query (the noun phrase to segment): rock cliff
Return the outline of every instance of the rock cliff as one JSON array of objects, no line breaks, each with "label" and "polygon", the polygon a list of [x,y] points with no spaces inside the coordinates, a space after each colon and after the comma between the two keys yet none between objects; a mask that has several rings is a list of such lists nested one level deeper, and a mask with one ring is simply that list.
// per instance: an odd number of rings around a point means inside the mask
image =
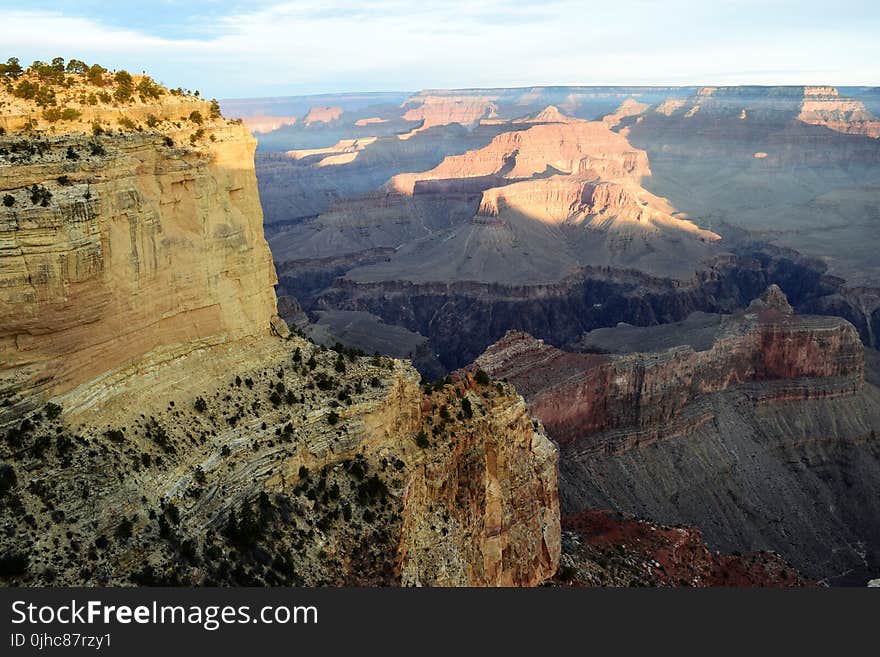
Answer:
[{"label": "rock cliff", "polygon": [[[796,316],[763,303],[752,306],[753,312],[721,318],[710,330],[714,333],[711,347],[702,351],[686,345],[648,354],[637,353],[623,356],[567,353],[522,333],[510,332],[475,361],[474,366],[515,384],[529,400],[531,410],[543,421],[551,435],[561,444],[577,441],[578,449],[617,450],[648,443],[679,431],[686,431],[690,423],[707,421],[708,416],[687,411],[702,396],[752,382],[777,382],[763,395],[764,401],[805,399],[831,395],[852,394],[863,385],[864,369],[863,348],[855,328],[844,320],[828,317]],[[810,385],[810,379],[828,379],[828,385]],[[775,285],[770,291],[771,298],[780,294]],[[587,335],[583,344],[595,348]]]},{"label": "rock cliff", "polygon": [[[152,350],[174,348],[178,354],[212,345],[228,346],[269,336],[275,309],[275,272],[262,229],[262,218],[252,164],[255,141],[242,126],[218,116],[209,102],[165,93],[161,98],[120,106],[83,106],[80,119],[49,121],[35,110],[28,129],[11,127],[0,138],[0,245],[0,391],[10,405],[40,389],[47,394],[60,394],[109,370],[131,364]],[[7,126],[25,115],[21,100],[0,89],[4,104],[11,105]],[[70,99],[68,108],[80,107]]]},{"label": "rock cliff", "polygon": [[435,95],[428,93],[418,94],[407,100],[402,106],[404,110],[403,119],[409,121],[421,121],[420,125],[402,138],[408,138],[416,133],[433,127],[457,123],[467,128],[482,119],[496,116],[497,107],[492,101],[491,97],[480,97],[448,95]]},{"label": "rock cliff", "polygon": [[341,107],[331,106],[322,106],[318,107],[312,107],[308,112],[303,119],[303,123],[308,127],[317,124],[325,124],[337,121],[344,111]]},{"label": "rock cliff", "polygon": [[560,551],[556,448],[528,415],[522,398],[506,386],[480,385],[469,377],[421,391],[415,371],[402,362],[331,351],[294,338],[282,343],[256,369],[244,367],[201,388],[201,382],[179,390],[160,411],[145,416],[139,407],[105,406],[99,422],[76,424],[50,407],[27,418],[5,436],[0,514],[5,531],[0,541],[1,576],[9,582],[37,584],[462,585],[535,585],[554,575]]},{"label": "rock cliff", "polygon": [[636,180],[650,174],[646,153],[630,146],[624,137],[608,129],[605,124],[598,122],[570,121],[566,123],[551,123],[535,125],[525,130],[501,133],[483,148],[460,155],[449,156],[438,166],[428,172],[396,175],[387,185],[389,189],[406,194],[412,194],[417,181],[439,180],[493,176],[509,180],[528,178],[551,171],[569,174],[589,174],[594,178],[631,178]]},{"label": "rock cliff", "polygon": [[[253,166],[254,140],[240,123],[223,120],[215,103],[160,87],[148,79],[77,66],[73,71],[54,64],[33,67],[1,91],[0,108],[9,109],[0,139],[0,391],[2,395],[0,462],[0,580],[12,584],[271,584],[536,585],[554,575],[560,551],[556,449],[511,387],[478,384],[469,376],[424,390],[414,369],[401,361],[323,348],[294,335],[276,314],[275,273],[265,240]],[[35,85],[48,106],[44,111],[29,97]],[[297,316],[297,305],[286,299],[283,309]]]},{"label": "rock cliff", "polygon": [[880,536],[878,532],[880,476],[880,390],[865,380],[865,354],[853,326],[838,318],[793,315],[783,295],[773,288],[747,310],[733,315],[692,314],[686,321],[653,327],[621,326],[590,331],[576,344],[583,352],[564,352],[520,333],[510,333],[473,365],[514,384],[560,446],[561,502],[564,518],[589,509],[615,509],[659,522],[696,525],[712,548],[727,551],[772,550],[809,577],[837,584],[861,584],[880,565]]},{"label": "rock cliff", "polygon": [[868,111],[861,101],[851,98],[841,97],[835,87],[806,87],[798,118],[802,122],[815,125],[821,125],[836,131],[851,134],[859,134],[874,138],[880,138],[880,121]]}]

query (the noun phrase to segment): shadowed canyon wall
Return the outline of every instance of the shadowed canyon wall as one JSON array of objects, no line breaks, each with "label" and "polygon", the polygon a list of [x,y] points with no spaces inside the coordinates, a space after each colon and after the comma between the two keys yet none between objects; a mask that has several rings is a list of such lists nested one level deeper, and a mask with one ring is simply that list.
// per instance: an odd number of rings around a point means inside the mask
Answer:
[{"label": "shadowed canyon wall", "polygon": [[681,323],[649,328],[626,326],[596,330],[583,336],[577,346],[592,353],[565,352],[520,333],[511,333],[487,350],[473,365],[513,383],[525,396],[531,409],[561,446],[561,497],[564,516],[592,508],[614,508],[663,522],[697,525],[713,548],[724,550],[773,550],[809,576],[837,583],[863,584],[880,563],[880,536],[877,532],[880,447],[875,434],[880,426],[880,391],[864,379],[864,351],[853,326],[837,318],[792,315],[783,297],[774,292],[742,313],[727,317],[697,313]]}]

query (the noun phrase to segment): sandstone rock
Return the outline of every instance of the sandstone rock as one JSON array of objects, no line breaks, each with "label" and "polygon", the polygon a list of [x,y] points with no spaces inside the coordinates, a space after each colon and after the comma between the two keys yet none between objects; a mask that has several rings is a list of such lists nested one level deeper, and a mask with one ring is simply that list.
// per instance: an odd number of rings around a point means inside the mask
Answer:
[{"label": "sandstone rock", "polygon": [[278,315],[274,315],[270,321],[270,327],[273,334],[283,339],[285,339],[289,337],[291,333],[287,323]]},{"label": "sandstone rock", "polygon": [[758,310],[762,308],[770,309],[788,315],[794,314],[794,310],[788,301],[787,297],[778,285],[772,284],[759,298],[753,301],[749,308],[753,310]]},{"label": "sandstone rock", "polygon": [[867,110],[862,102],[849,98],[841,97],[837,89],[832,87],[805,87],[803,99],[798,117],[802,122],[814,125],[820,125],[839,132],[863,135],[874,138],[880,138],[880,121]]},{"label": "sandstone rock", "polygon": [[[38,420],[20,435],[22,449],[8,462],[30,476],[13,484],[13,496],[49,530],[34,533],[11,504],[0,507],[0,521],[21,531],[0,535],[0,553],[26,548],[32,554],[28,571],[12,580],[18,583],[87,584],[163,583],[181,585],[213,583],[239,584],[513,586],[539,584],[553,575],[559,562],[560,542],[556,447],[527,413],[523,399],[508,387],[482,386],[467,378],[423,394],[414,369],[390,358],[344,358],[345,373],[335,365],[339,356],[295,337],[258,361],[205,381],[189,377],[165,395],[163,408],[144,418],[142,405],[103,400],[100,414],[74,427],[66,419]],[[92,545],[99,536],[114,536],[123,517],[133,520],[132,538],[110,541],[97,564],[87,566],[65,556],[72,542]],[[79,434],[76,444],[39,454],[33,447],[59,431]],[[260,533],[243,535],[234,519],[260,514]],[[54,518],[63,513],[66,522],[55,525],[39,498],[52,495]],[[171,517],[175,539],[168,542],[156,531]],[[193,562],[186,549],[214,556]],[[54,579],[47,580],[45,564],[55,565]],[[32,479],[48,482],[37,489],[26,485]],[[340,404],[336,385],[347,400]],[[93,454],[87,445],[103,446]]]},{"label": "sandstone rock", "polygon": [[342,108],[331,106],[323,106],[321,107],[312,107],[303,119],[304,124],[308,127],[320,123],[331,123],[339,119],[343,112]]},{"label": "sandstone rock", "polygon": [[[132,112],[132,121],[143,115],[179,117],[179,111],[201,111],[203,124],[184,122],[180,129],[164,119],[153,129],[100,137],[85,136],[80,121],[54,124],[41,134],[47,149],[21,161],[0,157],[0,191],[15,198],[14,205],[0,207],[0,364],[0,390],[25,396],[38,389],[50,394],[62,393],[109,370],[132,363],[153,349],[189,344],[194,348],[267,338],[270,320],[275,313],[275,272],[262,229],[262,217],[252,162],[256,142],[242,125],[219,118],[209,119],[212,109],[206,101],[165,96],[151,105],[95,109],[95,115]],[[44,205],[33,203],[27,191],[35,186],[47,188],[52,198]],[[38,138],[11,131],[0,139],[9,146]],[[202,137],[190,139],[197,124]]]},{"label": "sandstone rock", "polygon": [[[14,198],[0,210],[0,420],[8,448],[0,472],[11,504],[0,504],[0,555],[27,555],[23,572],[1,574],[4,583],[104,585],[112,584],[507,585],[537,585],[552,576],[558,565],[560,542],[556,447],[527,412],[524,400],[508,387],[480,386],[468,377],[423,393],[413,367],[396,360],[325,350],[294,336],[276,310],[274,269],[264,237],[253,169],[254,141],[243,125],[214,116],[213,104],[166,94],[156,102],[96,108],[115,118],[149,121],[146,129],[87,137],[79,121],[39,127],[42,146],[29,150],[21,143],[38,137],[17,132],[18,114],[5,122],[14,131],[1,135],[0,190]],[[313,121],[332,121],[340,113],[331,108],[310,113]],[[102,551],[82,560],[71,556],[94,545]],[[49,394],[58,405],[42,406]],[[296,311],[290,300],[281,310]]]},{"label": "sandstone rock", "polygon": [[[725,319],[715,327],[710,349],[696,350],[683,341],[679,347],[650,353],[637,353],[623,356],[567,353],[520,332],[511,332],[477,359],[472,367],[484,369],[494,377],[509,380],[526,396],[532,412],[544,423],[552,437],[562,445],[575,441],[581,451],[622,450],[687,432],[708,419],[694,403],[707,394],[754,381],[781,382],[792,381],[794,385],[768,389],[768,398],[782,400],[852,394],[863,385],[864,369],[863,348],[854,327],[843,319],[785,314],[768,306]],[[779,290],[768,290],[766,298],[777,304],[785,297]],[[828,387],[807,385],[811,379],[829,379]],[[632,329],[632,333],[648,332],[652,329]]]},{"label": "sandstone rock", "polygon": [[472,97],[461,95],[444,95],[440,96],[427,93],[417,95],[406,101],[403,107],[407,110],[403,115],[404,120],[411,121],[421,121],[420,125],[412,132],[402,137],[408,138],[420,131],[436,126],[458,123],[464,126],[469,126],[483,118],[491,118],[496,115],[497,107],[492,101],[491,96],[484,97],[480,96]]}]

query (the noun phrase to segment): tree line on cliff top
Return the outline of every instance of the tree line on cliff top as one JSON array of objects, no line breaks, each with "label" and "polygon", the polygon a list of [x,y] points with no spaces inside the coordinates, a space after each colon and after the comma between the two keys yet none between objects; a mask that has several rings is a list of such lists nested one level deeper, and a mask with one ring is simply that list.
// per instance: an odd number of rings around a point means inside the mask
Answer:
[{"label": "tree line on cliff top", "polygon": [[144,73],[136,84],[134,78],[127,70],[111,71],[98,64],[90,64],[78,59],[66,60],[61,57],[55,57],[49,63],[37,60],[25,69],[17,57],[9,57],[5,63],[0,63],[0,80],[5,84],[8,91],[17,97],[34,101],[42,107],[55,105],[55,88],[69,88],[78,83],[85,83],[96,88],[96,92],[82,98],[84,104],[112,103],[128,103],[139,97],[143,103],[150,99],[157,99],[167,93],[180,96],[189,95],[199,97],[199,91],[192,92],[180,88],[168,90]]}]

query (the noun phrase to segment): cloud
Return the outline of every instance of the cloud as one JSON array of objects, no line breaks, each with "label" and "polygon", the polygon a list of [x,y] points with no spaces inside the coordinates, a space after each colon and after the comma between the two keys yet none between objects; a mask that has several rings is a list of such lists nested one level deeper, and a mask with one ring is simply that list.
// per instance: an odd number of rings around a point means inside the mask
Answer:
[{"label": "cloud", "polygon": [[191,32],[161,30],[118,9],[110,23],[95,17],[114,10],[90,10],[91,15],[75,15],[69,9],[5,10],[0,43],[22,58],[78,57],[132,70],[147,69],[169,85],[199,86],[204,93],[224,97],[322,92],[446,87],[557,84],[685,84],[788,83],[877,84],[872,63],[880,59],[880,46],[875,36],[880,24],[871,3],[852,2],[844,16],[828,17],[818,3],[764,2],[745,0],[698,4],[676,0],[660,3],[629,0],[598,4],[567,0],[524,2],[509,0],[424,2],[333,0],[273,3],[242,9],[230,2],[204,2],[180,20],[194,26]]}]

